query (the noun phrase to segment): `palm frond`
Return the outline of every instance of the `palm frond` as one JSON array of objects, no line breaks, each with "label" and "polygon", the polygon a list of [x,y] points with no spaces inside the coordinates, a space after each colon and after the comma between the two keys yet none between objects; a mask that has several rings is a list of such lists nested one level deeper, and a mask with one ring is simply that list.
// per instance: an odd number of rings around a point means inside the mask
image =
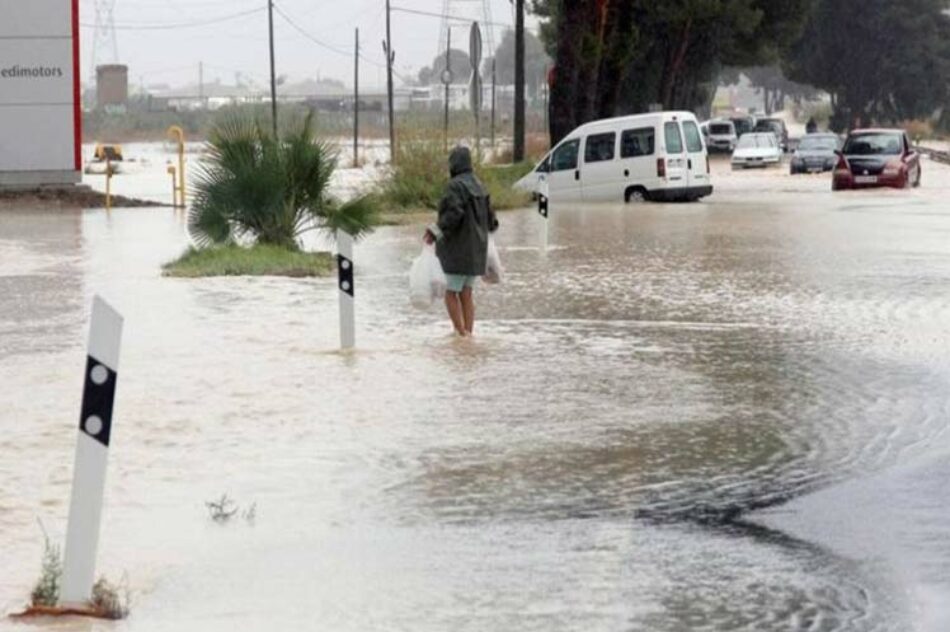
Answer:
[{"label": "palm frond", "polygon": [[193,205],[189,215],[189,232],[198,246],[225,243],[238,237],[249,236],[260,242],[295,248],[297,236],[306,229],[317,228],[329,231],[344,230],[356,236],[365,235],[378,221],[375,199],[364,197],[341,205],[328,194],[337,159],[336,151],[326,143],[314,139],[312,115],[290,128],[279,141],[255,121],[240,117],[225,118],[215,126],[209,137],[206,160],[199,166],[195,180]]}]

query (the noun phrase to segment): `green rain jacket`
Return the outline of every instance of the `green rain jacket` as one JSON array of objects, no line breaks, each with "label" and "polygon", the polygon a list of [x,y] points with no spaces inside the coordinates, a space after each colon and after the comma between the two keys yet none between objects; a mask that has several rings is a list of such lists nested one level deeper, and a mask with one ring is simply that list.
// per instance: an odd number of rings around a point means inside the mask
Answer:
[{"label": "green rain jacket", "polygon": [[449,162],[451,178],[446,187],[439,205],[437,222],[427,228],[437,239],[436,252],[445,273],[470,276],[483,276],[486,270],[488,235],[497,229],[498,223],[495,214],[491,208],[489,194],[473,172],[471,155],[468,148],[458,146],[450,153]]}]

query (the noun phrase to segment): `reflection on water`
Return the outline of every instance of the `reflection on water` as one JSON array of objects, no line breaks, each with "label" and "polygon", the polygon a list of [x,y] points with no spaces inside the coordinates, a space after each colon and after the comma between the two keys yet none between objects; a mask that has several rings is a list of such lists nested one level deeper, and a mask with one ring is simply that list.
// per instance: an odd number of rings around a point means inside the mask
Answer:
[{"label": "reflection on water", "polygon": [[[481,289],[476,341],[452,340],[442,313],[417,313],[407,305],[405,273],[419,246],[417,228],[384,229],[357,248],[358,354],[337,355],[335,283],[329,279],[162,279],[157,268],[185,245],[182,221],[169,210],[71,214],[0,213],[0,373],[6,405],[0,414],[0,545],[8,572],[0,576],[0,606],[13,609],[27,596],[41,554],[36,516],[58,537],[63,536],[87,311],[92,293],[101,293],[125,314],[126,326],[101,551],[101,569],[116,577],[128,569],[137,595],[127,630],[241,629],[426,630],[912,630],[902,592],[915,578],[825,544],[820,535],[792,536],[779,524],[756,526],[748,512],[920,459],[946,429],[950,257],[945,248],[950,222],[932,191],[915,192],[913,213],[888,194],[841,197],[809,190],[763,202],[729,193],[700,205],[553,209],[550,252],[539,257],[536,215],[530,212],[504,214],[500,243],[508,272],[506,285]],[[256,525],[209,525],[202,502],[224,492],[259,507]],[[928,558],[950,557],[946,543],[927,541]],[[63,629],[107,629],[99,624],[62,622]]]}]

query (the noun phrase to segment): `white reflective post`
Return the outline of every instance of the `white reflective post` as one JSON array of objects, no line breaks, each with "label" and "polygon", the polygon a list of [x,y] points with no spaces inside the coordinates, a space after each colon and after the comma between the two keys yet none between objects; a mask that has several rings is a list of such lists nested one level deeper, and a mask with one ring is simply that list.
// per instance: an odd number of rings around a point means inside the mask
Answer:
[{"label": "white reflective post", "polygon": [[540,249],[543,254],[548,250],[549,233],[549,186],[546,178],[542,175],[539,185],[538,198],[538,212],[541,218],[541,240]]},{"label": "white reflective post", "polygon": [[338,284],[340,303],[340,328],[341,348],[345,350],[355,347],[355,310],[354,299],[355,295],[353,255],[353,237],[340,229],[337,233],[337,242]]},{"label": "white reflective post", "polygon": [[64,604],[79,604],[87,602],[91,597],[94,578],[114,402],[123,318],[97,295],[93,301],[78,437],[77,442],[65,549],[60,602]]}]

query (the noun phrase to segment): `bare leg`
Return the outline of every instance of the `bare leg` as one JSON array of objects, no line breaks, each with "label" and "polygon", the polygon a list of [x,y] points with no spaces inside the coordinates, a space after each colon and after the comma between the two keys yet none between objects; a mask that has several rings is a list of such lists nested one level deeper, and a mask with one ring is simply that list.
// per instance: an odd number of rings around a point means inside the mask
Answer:
[{"label": "bare leg", "polygon": [[475,316],[475,306],[473,296],[473,288],[469,286],[465,286],[460,296],[460,300],[464,325],[466,331],[468,335],[473,335]]},{"label": "bare leg", "polygon": [[457,334],[461,336],[467,335],[460,297],[460,293],[446,291],[445,296],[445,304],[450,318]]}]

